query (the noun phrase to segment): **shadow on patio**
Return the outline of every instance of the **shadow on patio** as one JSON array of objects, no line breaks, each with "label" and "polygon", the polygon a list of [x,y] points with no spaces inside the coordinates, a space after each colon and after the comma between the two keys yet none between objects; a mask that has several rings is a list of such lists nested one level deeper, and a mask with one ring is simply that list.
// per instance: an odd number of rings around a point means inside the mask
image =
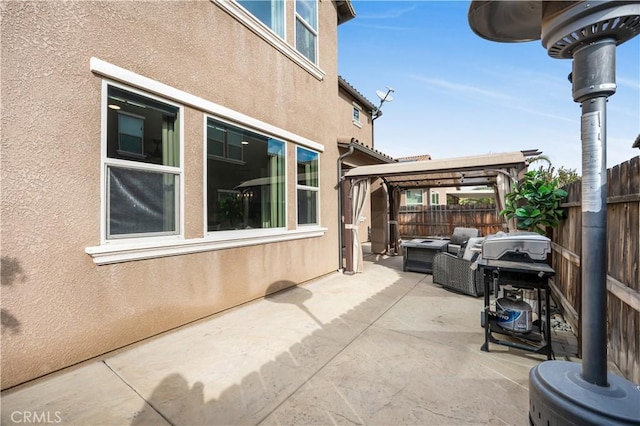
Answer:
[{"label": "shadow on patio", "polygon": [[402,257],[368,255],[365,259],[365,273],[349,276],[335,273],[309,283],[283,291],[128,348],[104,358],[15,389],[2,395],[2,424],[20,423],[14,413],[27,411],[57,415],[63,424],[315,424],[528,424],[528,371],[547,357],[493,345],[489,353],[479,351],[484,338],[480,322],[483,300],[452,293],[432,284],[431,276],[402,271]]}]

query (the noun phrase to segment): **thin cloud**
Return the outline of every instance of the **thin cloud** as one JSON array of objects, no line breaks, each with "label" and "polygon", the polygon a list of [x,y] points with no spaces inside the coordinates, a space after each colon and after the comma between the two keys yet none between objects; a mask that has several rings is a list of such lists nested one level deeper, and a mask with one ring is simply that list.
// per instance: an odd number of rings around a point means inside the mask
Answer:
[{"label": "thin cloud", "polygon": [[504,107],[508,106],[510,109],[522,111],[530,115],[534,115],[553,119],[558,121],[574,123],[575,119],[568,118],[560,115],[547,112],[543,110],[532,109],[519,105],[522,101],[503,93],[463,84],[450,82],[445,80],[424,77],[413,75],[408,76],[415,80],[427,83],[432,86],[438,87],[449,93],[455,93],[476,98],[480,97],[485,100],[488,98],[499,101],[498,104]]},{"label": "thin cloud", "polygon": [[560,115],[545,112],[540,110],[536,110],[524,107],[517,105],[511,105],[511,108],[524,112],[528,114],[540,116],[560,121],[574,123],[578,122],[578,118],[571,119]]},{"label": "thin cloud", "polygon": [[453,92],[465,95],[488,97],[495,99],[506,100],[512,100],[512,97],[501,92],[494,91],[468,85],[446,81],[446,80],[423,77],[414,75],[409,75],[411,79],[429,84],[445,90],[449,92]]},{"label": "thin cloud", "polygon": [[[390,19],[396,19],[401,17],[415,10],[416,6],[411,7],[396,9],[388,9],[383,12],[375,14],[366,14],[362,15],[358,14],[356,9],[357,19],[373,19],[377,20]],[[357,10],[357,1],[355,4]]]},{"label": "thin cloud", "polygon": [[392,31],[413,32],[417,32],[423,30],[419,28],[415,28],[400,26],[379,25],[373,24],[354,24],[354,26],[360,26],[358,27],[386,31]]},{"label": "thin cloud", "polygon": [[640,91],[640,81],[626,78],[622,77],[618,77],[617,76],[616,81],[619,85],[622,85]]}]

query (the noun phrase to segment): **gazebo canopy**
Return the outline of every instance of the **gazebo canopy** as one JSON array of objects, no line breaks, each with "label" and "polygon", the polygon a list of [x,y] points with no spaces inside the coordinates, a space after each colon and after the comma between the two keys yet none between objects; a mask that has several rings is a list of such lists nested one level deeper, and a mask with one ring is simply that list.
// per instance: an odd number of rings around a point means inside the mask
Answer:
[{"label": "gazebo canopy", "polygon": [[369,177],[382,177],[391,185],[401,189],[438,187],[485,186],[494,186],[499,182],[498,176],[509,177],[513,180],[517,180],[522,172],[527,168],[526,152],[516,151],[511,152],[452,158],[362,166],[351,169],[345,175],[346,179]]},{"label": "gazebo canopy", "polygon": [[[400,253],[400,241],[397,218],[400,202],[400,191],[413,188],[480,186],[489,186],[495,189],[498,210],[504,209],[505,197],[527,169],[528,163],[526,157],[541,154],[536,150],[529,150],[445,159],[398,162],[361,166],[351,169],[345,173],[344,179],[348,181],[353,194],[361,194],[367,191],[361,188],[366,185],[368,191],[369,178],[382,178],[388,187],[389,201],[389,220],[390,246],[396,253]],[[353,272],[361,272],[362,256],[357,233],[353,224],[360,215],[363,202],[362,197],[352,197],[347,211],[355,214],[345,215],[345,228],[351,230],[353,235],[349,237],[346,271]],[[515,229],[515,222],[511,220],[506,222],[509,229]]]}]

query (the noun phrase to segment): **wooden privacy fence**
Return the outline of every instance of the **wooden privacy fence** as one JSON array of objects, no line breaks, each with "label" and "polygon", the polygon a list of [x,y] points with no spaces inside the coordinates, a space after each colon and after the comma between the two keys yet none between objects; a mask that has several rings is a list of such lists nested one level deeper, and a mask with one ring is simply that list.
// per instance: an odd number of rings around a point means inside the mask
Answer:
[{"label": "wooden privacy fence", "polygon": [[[606,313],[609,358],[614,362],[626,378],[636,383],[640,382],[640,157],[636,157],[607,171],[607,282],[608,296]],[[560,301],[567,319],[578,332],[578,337],[581,341],[582,332],[579,322],[581,306],[581,275],[580,268],[581,246],[581,182],[576,182],[565,187],[569,194],[564,204],[566,216],[558,228],[553,230],[552,245],[553,252],[552,265],[556,273],[551,285],[556,300]]]},{"label": "wooden privacy fence", "polygon": [[402,238],[412,238],[430,236],[448,236],[452,234],[455,227],[465,227],[478,228],[483,236],[502,231],[504,226],[504,219],[499,216],[495,205],[447,205],[425,206],[419,205],[417,206],[402,206],[399,212],[398,219],[399,233]]}]

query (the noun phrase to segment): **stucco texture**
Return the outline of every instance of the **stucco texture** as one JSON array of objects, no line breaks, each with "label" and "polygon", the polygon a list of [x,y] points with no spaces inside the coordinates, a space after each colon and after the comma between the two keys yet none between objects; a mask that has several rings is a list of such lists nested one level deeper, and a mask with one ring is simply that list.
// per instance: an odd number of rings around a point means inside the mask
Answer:
[{"label": "stucco texture", "polygon": [[[337,269],[336,140],[337,67],[336,60],[336,10],[334,2],[319,1],[319,66],[326,74],[321,81],[264,41],[214,3],[206,1],[155,2],[8,2],[0,6],[2,15],[1,38],[1,103],[2,373],[2,389],[10,387],[265,295],[270,291],[309,280]],[[103,78],[90,72],[89,61],[92,56],[325,145],[321,158],[321,225],[329,230],[321,237],[99,266],[85,252],[85,248],[100,245],[101,90]],[[185,238],[204,238],[203,112],[185,106],[184,132]],[[295,168],[291,157],[296,145],[288,141],[288,229],[295,229]],[[287,40],[293,41],[292,2],[287,2]]]}]

